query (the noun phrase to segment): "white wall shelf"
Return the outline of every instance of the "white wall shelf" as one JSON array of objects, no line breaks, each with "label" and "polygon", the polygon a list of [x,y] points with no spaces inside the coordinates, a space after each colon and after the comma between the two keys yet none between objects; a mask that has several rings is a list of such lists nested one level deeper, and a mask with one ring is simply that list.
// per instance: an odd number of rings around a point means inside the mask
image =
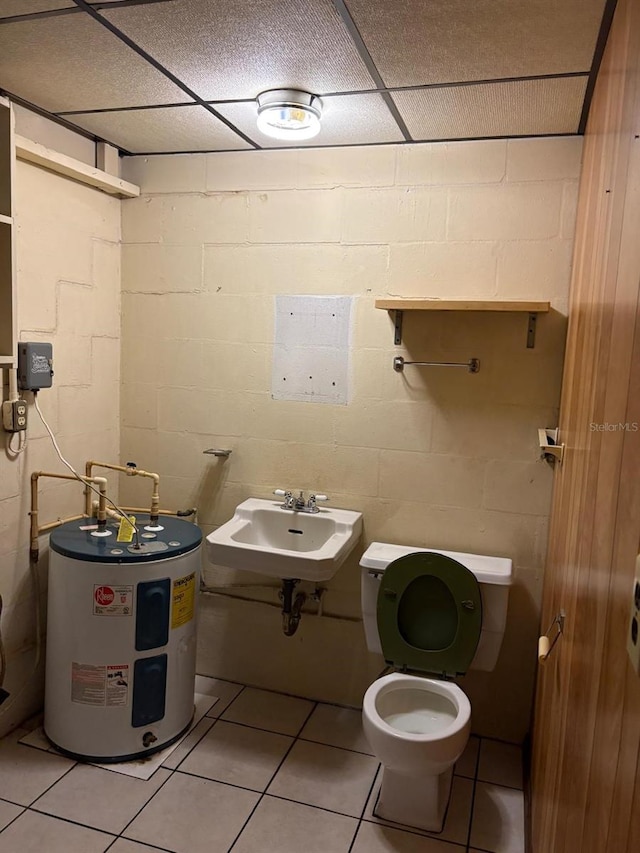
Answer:
[{"label": "white wall shelf", "polygon": [[448,300],[417,298],[398,298],[375,299],[375,308],[394,312],[395,326],[394,342],[397,346],[402,343],[402,328],[404,311],[448,311],[522,313],[528,313],[527,342],[527,348],[533,348],[535,344],[535,331],[538,313],[547,313],[550,309],[550,303],[539,301],[471,300]]},{"label": "white wall shelf", "polygon": [[73,158],[50,149],[41,144],[21,136],[16,136],[15,141],[16,155],[18,159],[29,162],[112,195],[122,198],[131,198],[139,196],[141,190],[137,186],[95,167],[89,166]]}]

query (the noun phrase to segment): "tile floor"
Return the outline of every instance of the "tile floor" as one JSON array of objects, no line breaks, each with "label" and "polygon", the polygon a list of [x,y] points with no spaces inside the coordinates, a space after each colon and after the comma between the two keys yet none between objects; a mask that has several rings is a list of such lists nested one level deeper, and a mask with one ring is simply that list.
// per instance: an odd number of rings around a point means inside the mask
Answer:
[{"label": "tile floor", "polygon": [[443,832],[436,836],[381,821],[373,815],[382,773],[361,732],[360,712],[206,678],[198,678],[197,690],[220,699],[147,782],[17,743],[25,730],[16,731],[0,742],[0,853],[152,853],[157,850],[178,853],[328,853],[524,853],[521,755],[519,748],[495,741],[473,737],[456,767],[452,796]]}]

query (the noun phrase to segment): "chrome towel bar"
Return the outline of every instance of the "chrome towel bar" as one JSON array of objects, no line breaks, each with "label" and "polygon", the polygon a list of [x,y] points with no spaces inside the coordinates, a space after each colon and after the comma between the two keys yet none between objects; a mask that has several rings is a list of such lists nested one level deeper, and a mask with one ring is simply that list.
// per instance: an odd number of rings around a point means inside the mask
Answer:
[{"label": "chrome towel bar", "polygon": [[444,362],[430,362],[406,361],[403,357],[399,356],[393,358],[393,367],[396,372],[403,372],[405,366],[409,365],[435,367],[444,367],[465,368],[471,373],[478,373],[480,369],[480,360],[476,358],[472,358],[467,362],[458,363]]}]

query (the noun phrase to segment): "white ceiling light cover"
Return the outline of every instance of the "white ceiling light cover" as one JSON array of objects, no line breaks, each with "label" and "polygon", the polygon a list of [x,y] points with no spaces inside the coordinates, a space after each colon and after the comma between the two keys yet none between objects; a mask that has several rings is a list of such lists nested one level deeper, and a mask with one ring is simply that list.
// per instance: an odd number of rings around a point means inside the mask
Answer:
[{"label": "white ceiling light cover", "polygon": [[257,124],[260,131],[268,136],[279,140],[294,141],[308,140],[317,136],[320,130],[320,124],[322,105],[320,98],[309,93],[296,90],[280,89],[261,93],[257,99]]},{"label": "white ceiling light cover", "polygon": [[314,139],[298,141],[277,140],[256,131],[256,107],[254,102],[216,104],[215,108],[241,130],[265,148],[280,147],[297,147],[372,144],[377,143],[400,142],[403,137],[395,121],[381,96],[373,94],[322,97],[322,119],[319,133]]}]

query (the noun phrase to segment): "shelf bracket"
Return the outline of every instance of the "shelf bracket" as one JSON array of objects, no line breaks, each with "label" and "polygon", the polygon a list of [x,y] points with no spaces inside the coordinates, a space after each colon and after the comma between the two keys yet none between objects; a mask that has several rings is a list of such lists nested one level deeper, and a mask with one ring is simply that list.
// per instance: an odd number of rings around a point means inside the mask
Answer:
[{"label": "shelf bracket", "polygon": [[[400,308],[393,308],[389,305],[383,304],[375,307],[386,307],[390,314],[393,313],[394,327],[394,344],[397,346],[402,344],[403,318],[404,310]],[[535,347],[536,330],[537,324],[538,311],[529,311],[528,316],[526,343],[527,348],[531,349]],[[548,310],[548,307],[542,307],[538,310]],[[446,310],[453,310],[448,305]],[[467,310],[473,310],[472,308]]]},{"label": "shelf bracket", "polygon": [[395,317],[394,324],[394,344],[399,346],[402,342],[403,311],[397,308],[394,312]]}]

